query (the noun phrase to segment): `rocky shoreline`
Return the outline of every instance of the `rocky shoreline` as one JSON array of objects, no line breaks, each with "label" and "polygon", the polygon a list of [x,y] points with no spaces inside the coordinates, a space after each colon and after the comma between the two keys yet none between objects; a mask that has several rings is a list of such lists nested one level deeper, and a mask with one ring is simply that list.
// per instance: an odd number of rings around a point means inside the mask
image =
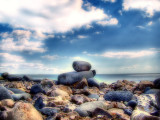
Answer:
[{"label": "rocky shoreline", "polygon": [[83,61],[73,61],[73,68],[75,72],[64,73],[59,75],[57,80],[53,81],[48,79],[40,80],[36,80],[31,78],[27,76],[20,77],[11,75],[8,73],[3,73],[0,78],[0,120],[160,120],[160,78],[153,81],[141,81],[137,83],[133,81],[121,80],[111,84],[102,83],[98,83],[94,78],[96,74],[96,70],[91,70],[92,67],[90,63]]}]

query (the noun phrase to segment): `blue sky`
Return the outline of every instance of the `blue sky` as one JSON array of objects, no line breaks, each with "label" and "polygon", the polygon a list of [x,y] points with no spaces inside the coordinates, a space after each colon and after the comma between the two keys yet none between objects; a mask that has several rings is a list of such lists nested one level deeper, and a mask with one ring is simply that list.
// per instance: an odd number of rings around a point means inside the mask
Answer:
[{"label": "blue sky", "polygon": [[109,74],[113,73],[160,73],[160,67],[159,63],[160,55],[160,1],[158,0],[84,0],[29,0],[6,0],[4,1],[0,0],[0,72],[20,73],[29,74],[56,74],[73,71],[72,66],[72,62],[76,60],[84,60],[90,62],[92,65],[92,69],[96,69],[97,73],[101,74],[105,73]]}]

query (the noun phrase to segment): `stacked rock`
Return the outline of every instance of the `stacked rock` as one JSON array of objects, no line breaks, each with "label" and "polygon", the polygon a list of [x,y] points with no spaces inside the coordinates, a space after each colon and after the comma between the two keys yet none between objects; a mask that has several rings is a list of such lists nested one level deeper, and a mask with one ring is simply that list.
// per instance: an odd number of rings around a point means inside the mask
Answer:
[{"label": "stacked rock", "polygon": [[87,81],[89,86],[93,87],[94,86],[99,87],[99,85],[95,80],[93,77],[96,75],[96,71],[95,70],[91,70],[91,64],[85,61],[74,61],[72,66],[75,71],[76,72],[71,72],[60,74],[58,77],[58,84],[68,85],[72,85],[83,80],[85,77]]}]

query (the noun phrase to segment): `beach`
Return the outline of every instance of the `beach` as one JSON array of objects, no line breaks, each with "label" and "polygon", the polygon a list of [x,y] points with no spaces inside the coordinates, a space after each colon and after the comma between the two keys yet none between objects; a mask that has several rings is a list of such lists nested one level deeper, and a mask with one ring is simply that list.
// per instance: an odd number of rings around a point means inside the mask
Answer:
[{"label": "beach", "polygon": [[155,120],[159,120],[160,100],[160,78],[155,79],[150,81],[144,80],[140,81],[118,80],[112,83],[100,82],[96,80],[96,71],[89,68],[90,64],[77,61],[78,66],[83,69],[72,68],[76,71],[59,74],[57,79],[47,79],[49,78],[42,79],[36,78],[32,78],[26,75],[20,76],[7,73],[2,73],[0,79],[0,116],[1,120],[60,120],[148,120],[150,119]]}]

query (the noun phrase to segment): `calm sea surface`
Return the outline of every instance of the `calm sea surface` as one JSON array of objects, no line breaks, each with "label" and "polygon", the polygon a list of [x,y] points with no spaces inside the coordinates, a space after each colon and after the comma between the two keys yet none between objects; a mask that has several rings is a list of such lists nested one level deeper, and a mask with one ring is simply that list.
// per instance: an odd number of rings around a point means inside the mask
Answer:
[{"label": "calm sea surface", "polygon": [[[138,82],[143,80],[147,80],[152,81],[158,78],[160,78],[160,73],[140,73],[138,74],[99,74],[95,76],[95,80],[96,79],[100,82],[112,83],[117,81],[118,80],[126,80]],[[29,74],[27,75],[33,78],[39,79],[48,78],[48,79],[57,80],[57,76],[59,75],[51,74]],[[19,76],[23,76],[22,74]]]}]

